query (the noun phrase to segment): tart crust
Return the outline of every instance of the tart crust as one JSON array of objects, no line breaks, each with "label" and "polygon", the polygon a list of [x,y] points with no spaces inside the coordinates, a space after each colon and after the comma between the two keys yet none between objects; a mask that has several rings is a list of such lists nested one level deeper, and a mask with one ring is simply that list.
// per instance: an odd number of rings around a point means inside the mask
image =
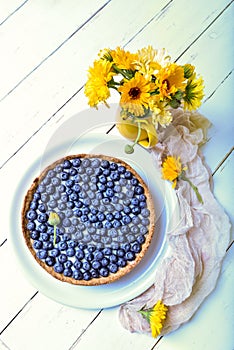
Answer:
[{"label": "tart crust", "polygon": [[[89,286],[94,286],[111,283],[119,279],[129,273],[143,258],[151,242],[155,229],[155,213],[153,200],[148,187],[138,173],[127,163],[117,158],[98,154],[78,154],[74,155],[70,155],[59,159],[46,167],[38,177],[34,180],[25,197],[21,215],[21,219],[23,235],[27,246],[34,258],[40,266],[52,276],[60,281],[69,283],[71,284]],[[54,169],[59,164],[66,160],[71,160],[75,158],[97,158],[101,160],[106,160],[122,165],[136,177],[140,184],[144,189],[144,194],[146,197],[147,208],[149,209],[150,213],[149,217],[150,223],[148,227],[148,231],[145,236],[145,242],[141,246],[141,251],[136,254],[135,260],[131,261],[127,261],[127,265],[124,267],[120,267],[116,273],[111,273],[106,277],[93,278],[87,281],[85,280],[77,280],[71,277],[67,277],[62,274],[55,272],[53,268],[49,266],[43,261],[38,258],[32,245],[34,240],[30,238],[30,231],[27,227],[28,220],[26,216],[27,212],[30,208],[30,204],[33,198],[33,196],[38,186],[49,170]]]}]

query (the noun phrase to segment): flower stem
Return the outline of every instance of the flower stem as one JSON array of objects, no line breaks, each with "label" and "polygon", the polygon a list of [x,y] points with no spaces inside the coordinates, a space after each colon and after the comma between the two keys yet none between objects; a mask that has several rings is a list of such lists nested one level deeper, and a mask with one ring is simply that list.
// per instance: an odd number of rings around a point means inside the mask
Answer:
[{"label": "flower stem", "polygon": [[54,230],[53,243],[55,247],[56,241],[56,225],[54,225]]},{"label": "flower stem", "polygon": [[129,144],[125,146],[125,152],[128,154],[132,154],[134,151],[134,147],[137,143],[139,140],[141,133],[141,123],[139,122],[137,122],[138,128],[138,132],[135,140],[133,144],[131,145],[129,145]]},{"label": "flower stem", "polygon": [[199,192],[197,187],[185,176],[184,172],[183,171],[179,177],[181,179],[185,181],[187,181],[194,191],[196,195],[198,200],[200,203],[204,204],[202,197]]}]

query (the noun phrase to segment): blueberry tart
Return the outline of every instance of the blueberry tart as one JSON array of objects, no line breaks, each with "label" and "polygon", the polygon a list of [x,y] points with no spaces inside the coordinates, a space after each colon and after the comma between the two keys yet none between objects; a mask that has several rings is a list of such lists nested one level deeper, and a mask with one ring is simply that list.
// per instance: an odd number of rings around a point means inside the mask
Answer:
[{"label": "blueberry tart", "polygon": [[113,282],[131,271],[141,260],[150,244],[155,226],[155,218],[153,201],[148,188],[142,179],[135,170],[122,160],[102,155],[80,154],[65,157],[48,166],[33,182],[25,197],[22,212],[22,229],[27,246],[38,263],[55,278],[68,283],[80,285],[98,285]]}]

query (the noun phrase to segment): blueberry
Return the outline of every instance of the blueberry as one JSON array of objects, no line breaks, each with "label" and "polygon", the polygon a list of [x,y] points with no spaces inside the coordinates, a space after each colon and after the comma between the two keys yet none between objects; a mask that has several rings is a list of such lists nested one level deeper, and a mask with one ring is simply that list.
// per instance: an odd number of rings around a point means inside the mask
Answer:
[{"label": "blueberry", "polygon": [[48,228],[46,224],[43,223],[39,225],[37,229],[39,230],[37,231],[40,231],[42,233],[46,232]]},{"label": "blueberry", "polygon": [[111,213],[107,213],[106,216],[107,221],[109,221],[109,222],[113,220],[114,219],[114,215]]},{"label": "blueberry", "polygon": [[134,192],[139,195],[144,193],[144,188],[141,186],[139,185],[134,188]]},{"label": "blueberry", "polygon": [[82,215],[82,211],[79,209],[75,209],[74,211],[74,215],[78,216],[76,217],[81,217]]},{"label": "blueberry", "polygon": [[61,250],[67,250],[68,248],[67,243],[63,241],[61,241],[60,243],[59,241],[58,248]]},{"label": "blueberry", "polygon": [[36,201],[32,201],[30,204],[30,209],[35,210],[38,208],[38,202]]},{"label": "blueberry", "polygon": [[140,235],[137,237],[137,241],[139,244],[143,244],[145,242],[145,238],[144,235]]},{"label": "blueberry", "polygon": [[83,250],[81,249],[77,249],[76,253],[75,254],[76,258],[81,260],[82,259],[83,259],[85,255]]},{"label": "blueberry", "polygon": [[61,182],[59,178],[55,177],[54,178],[53,177],[51,181],[53,185],[57,187],[58,186],[59,186]]},{"label": "blueberry", "polygon": [[105,257],[101,260],[101,263],[104,268],[105,267],[109,265],[109,259]]},{"label": "blueberry", "polygon": [[131,217],[127,215],[124,215],[122,219],[122,223],[125,225],[126,225],[130,224],[131,220]]},{"label": "blueberry", "polygon": [[135,236],[139,231],[139,227],[135,225],[131,227],[131,231]]},{"label": "blueberry", "polygon": [[53,170],[49,170],[47,174],[48,177],[51,178],[55,177],[56,176],[56,172]]},{"label": "blueberry", "polygon": [[48,206],[52,209],[56,208],[58,204],[57,205],[57,201],[53,199],[54,200],[50,200],[48,203]]},{"label": "blueberry", "polygon": [[136,243],[133,243],[131,248],[132,252],[137,253],[139,253],[141,250],[141,245],[139,243],[135,242]]},{"label": "blueberry", "polygon": [[72,209],[76,206],[75,205],[73,201],[68,201],[67,204],[67,208]]},{"label": "blueberry", "polygon": [[91,277],[94,278],[98,278],[99,276],[99,275],[98,271],[94,269],[95,270],[91,269],[90,274],[91,272]]},{"label": "blueberry", "polygon": [[112,263],[109,265],[109,269],[111,273],[116,273],[118,270],[118,266],[116,264]]},{"label": "blueberry", "polygon": [[85,271],[89,271],[91,267],[91,265],[88,261],[84,261],[82,266]]},{"label": "blueberry", "polygon": [[104,224],[104,228],[105,228],[109,229],[113,227],[112,223],[110,221],[106,221]]},{"label": "blueberry", "polygon": [[126,172],[126,168],[124,166],[120,165],[119,167],[118,165],[118,171],[120,174],[124,174]]},{"label": "blueberry", "polygon": [[103,252],[102,252],[98,250],[97,249],[94,253],[94,258],[97,260],[102,260],[104,257]]},{"label": "blueberry", "polygon": [[114,228],[110,229],[108,232],[108,236],[112,237],[110,238],[115,238],[118,234],[117,230]]},{"label": "blueberry", "polygon": [[64,254],[60,254],[58,258],[58,261],[61,263],[65,263],[68,259],[66,255]]},{"label": "blueberry", "polygon": [[62,202],[64,203],[68,202],[69,198],[67,194],[62,194],[61,199]]},{"label": "blueberry", "polygon": [[137,215],[141,213],[141,209],[138,207],[133,207],[132,209],[132,213],[135,215]]},{"label": "blueberry", "polygon": [[46,250],[44,249],[40,249],[37,253],[37,255],[39,259],[43,259],[47,258],[48,254]]},{"label": "blueberry", "polygon": [[113,189],[109,188],[107,188],[106,192],[105,192],[107,197],[113,197],[114,196],[114,192]]},{"label": "blueberry", "polygon": [[59,263],[56,263],[53,268],[54,268],[54,271],[58,273],[62,273],[64,270],[64,268],[63,264]]},{"label": "blueberry", "polygon": [[65,212],[65,216],[68,218],[72,217],[73,215],[73,211],[71,209],[67,209]]},{"label": "blueberry", "polygon": [[44,203],[48,202],[50,198],[48,194],[47,193],[43,193],[41,196],[41,201]]},{"label": "blueberry", "polygon": [[54,257],[58,257],[60,252],[59,249],[55,248],[51,250],[50,255]]},{"label": "blueberry", "polygon": [[71,260],[67,260],[64,264],[64,267],[66,268],[70,268],[74,265],[73,264]]},{"label": "blueberry", "polygon": [[48,187],[47,185],[46,192],[47,193],[50,195],[54,194],[55,192],[55,187],[53,185],[49,185]]},{"label": "blueberry", "polygon": [[74,181],[70,179],[68,179],[65,184],[66,184],[66,186],[70,188],[74,185]]},{"label": "blueberry", "polygon": [[99,181],[100,183],[105,184],[107,183],[107,180],[105,175],[104,177],[103,173],[101,176],[100,174]]},{"label": "blueberry", "polygon": [[143,218],[141,222],[142,222],[142,225],[146,227],[149,226],[150,222],[151,221],[147,218]]},{"label": "blueberry", "polygon": [[38,240],[40,236],[40,233],[39,232],[35,230],[36,231],[32,231],[30,234],[30,238],[32,238],[34,240]]},{"label": "blueberry", "polygon": [[66,252],[68,257],[72,257],[75,256],[75,252],[76,253],[74,248],[68,248]]},{"label": "blueberry", "polygon": [[66,193],[68,196],[72,194],[72,192],[73,192],[71,188],[67,187],[66,189]]},{"label": "blueberry", "polygon": [[101,163],[101,167],[105,169],[110,167],[110,164],[108,160],[102,160]]},{"label": "blueberry", "polygon": [[35,220],[37,218],[37,214],[36,211],[32,210],[29,210],[27,213],[26,217],[30,220]]},{"label": "blueberry", "polygon": [[55,264],[56,260],[54,257],[50,256],[49,256],[45,259],[45,263],[49,266],[53,266]]},{"label": "blueberry", "polygon": [[41,213],[45,213],[46,211],[46,205],[42,203],[38,205],[38,209]]},{"label": "blueberry", "polygon": [[102,200],[103,204],[108,204],[110,201],[110,199],[106,197],[105,196]]},{"label": "blueberry", "polygon": [[135,260],[135,256],[134,252],[130,251],[128,252],[126,252],[125,257],[126,260],[131,261]]},{"label": "blueberry", "polygon": [[110,181],[107,182],[107,187],[110,188],[114,188],[114,182],[110,180]]},{"label": "blueberry", "polygon": [[131,182],[132,185],[135,186],[139,184],[139,182],[137,178],[133,177],[130,182]]},{"label": "blueberry", "polygon": [[111,254],[109,258],[111,263],[116,263],[118,260],[117,256],[115,254]]},{"label": "blueberry", "polygon": [[68,160],[64,160],[63,164],[62,165],[64,169],[70,169],[72,167],[72,163]]},{"label": "blueberry", "polygon": [[79,167],[81,164],[81,162],[80,158],[75,158],[71,160],[72,163],[74,167]]},{"label": "blueberry", "polygon": [[139,199],[135,197],[133,199],[132,197],[131,204],[134,206],[138,206],[139,204]]},{"label": "blueberry", "polygon": [[121,227],[120,231],[124,234],[128,234],[130,231],[130,227],[127,225],[125,225]]},{"label": "blueberry", "polygon": [[49,176],[46,176],[43,180],[43,182],[42,180],[43,185],[47,185],[50,184],[50,180],[51,181]]},{"label": "blueberry", "polygon": [[74,264],[73,265],[76,270],[80,270],[82,267],[82,262],[78,260],[75,260]]},{"label": "blueberry", "polygon": [[146,218],[150,215],[150,213],[149,209],[145,208],[144,208],[141,213],[142,213],[142,216]]},{"label": "blueberry", "polygon": [[117,172],[112,172],[110,176],[111,179],[115,181],[118,181],[120,178],[120,174]]},{"label": "blueberry", "polygon": [[103,250],[103,254],[108,256],[109,255],[113,254],[112,253],[112,249],[108,247],[105,247]]},{"label": "blueberry", "polygon": [[73,272],[71,268],[65,268],[63,274],[65,275],[63,276],[70,277],[73,275]]},{"label": "blueberry", "polygon": [[79,271],[75,271],[77,270],[73,271],[73,278],[76,280],[82,280],[83,278],[83,276],[81,272]]},{"label": "blueberry", "polygon": [[79,199],[79,197],[77,193],[75,192],[73,192],[70,196],[70,200],[73,201],[78,201]]},{"label": "blueberry", "polygon": [[106,190],[106,186],[104,184],[100,183],[98,183],[97,186],[99,191],[104,192]]},{"label": "blueberry", "polygon": [[112,223],[114,228],[117,228],[121,226],[121,222],[118,220],[114,219]]},{"label": "blueberry", "polygon": [[86,282],[87,281],[91,279],[91,275],[90,272],[86,271],[83,273],[83,278]]},{"label": "blueberry", "polygon": [[77,174],[77,170],[75,168],[71,168],[69,169],[69,173],[71,176],[75,176]]},{"label": "blueberry", "polygon": [[87,260],[88,261],[90,262],[93,261],[94,257],[92,253],[90,251],[88,254],[87,252],[85,256]]},{"label": "blueberry", "polygon": [[135,226],[136,225],[140,224],[141,220],[139,217],[140,216],[133,216],[132,218],[132,222]]},{"label": "blueberry", "polygon": [[64,227],[70,227],[71,225],[71,220],[69,218],[65,218],[62,222],[62,223]]},{"label": "blueberry", "polygon": [[88,221],[88,216],[83,214],[82,216],[81,214],[81,222],[85,222]]},{"label": "blueberry", "polygon": [[127,214],[131,213],[131,208],[127,206],[126,205],[123,209],[124,213]]},{"label": "blueberry", "polygon": [[77,242],[73,240],[69,240],[68,242],[67,240],[67,244],[69,248],[74,248],[79,244]]},{"label": "blueberry", "polygon": [[62,172],[62,170],[63,170],[61,165],[57,165],[55,168],[55,171],[58,173]]},{"label": "blueberry", "polygon": [[89,166],[90,166],[91,162],[90,159],[86,158],[85,157],[82,161],[83,168],[84,166],[85,168]]},{"label": "blueberry", "polygon": [[67,172],[63,172],[60,174],[60,178],[65,181],[69,179],[69,174]]},{"label": "blueberry", "polygon": [[124,175],[125,178],[128,179],[132,179],[133,176],[131,172],[127,170]]},{"label": "blueberry", "polygon": [[120,257],[117,262],[118,266],[122,267],[122,268],[126,266],[127,264],[126,260],[124,258]]},{"label": "blueberry", "polygon": [[102,265],[101,265],[100,261],[94,260],[93,260],[91,264],[94,269],[100,269]]},{"label": "blueberry", "polygon": [[42,193],[46,191],[46,186],[42,184],[39,184],[38,189],[38,191]]},{"label": "blueberry", "polygon": [[61,186],[57,186],[59,187],[57,188],[59,192],[63,193],[64,192],[65,192],[66,187],[63,185],[59,185]]},{"label": "blueberry", "polygon": [[120,185],[116,185],[114,186],[114,190],[116,193],[120,193],[122,189]]},{"label": "blueberry", "polygon": [[124,257],[125,253],[126,252],[122,249],[118,249],[117,252],[117,256],[120,257]]},{"label": "blueberry", "polygon": [[98,220],[97,216],[91,213],[88,215],[90,222],[94,223],[98,221]]},{"label": "blueberry", "polygon": [[41,239],[44,241],[49,241],[50,237],[48,233],[45,232],[41,234]]},{"label": "blueberry", "polygon": [[135,241],[135,236],[131,234],[130,233],[127,237],[128,242],[131,243]]},{"label": "blueberry", "polygon": [[37,193],[36,191],[33,195],[33,199],[36,201],[40,199],[41,197],[41,195],[39,191]]},{"label": "blueberry", "polygon": [[106,267],[102,267],[99,271],[101,276],[103,277],[107,277],[109,275],[109,271]]}]

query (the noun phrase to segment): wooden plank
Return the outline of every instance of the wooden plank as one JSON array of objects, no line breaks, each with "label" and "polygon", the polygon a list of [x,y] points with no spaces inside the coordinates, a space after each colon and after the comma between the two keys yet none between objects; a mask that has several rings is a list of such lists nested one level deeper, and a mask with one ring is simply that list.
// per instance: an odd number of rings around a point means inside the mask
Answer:
[{"label": "wooden plank", "polygon": [[22,273],[21,269],[14,257],[13,253],[9,246],[9,242],[7,242],[0,247],[0,258],[1,274],[0,311],[0,333],[14,317],[18,312],[28,301],[36,292],[35,288],[32,287],[27,281]]},{"label": "wooden plank", "polygon": [[[114,47],[118,45],[124,45],[142,29],[146,23],[159,13],[163,3],[154,2],[150,2],[151,7],[146,9],[145,4],[138,0],[134,8],[136,12],[133,12],[131,2],[127,2],[124,6],[126,10],[124,14],[120,5],[116,2],[112,2],[102,11],[102,15],[93,19],[86,27],[75,36],[71,38],[67,44],[41,66],[11,94],[0,103],[0,113],[5,116],[6,122],[6,126],[1,129],[0,134],[0,139],[3,144],[7,145],[1,155],[0,165],[27,139],[28,135],[34,132],[57,110],[62,106],[61,101],[67,102],[72,95],[78,91],[86,79],[88,67],[96,56],[100,48],[109,46]],[[178,42],[182,43],[186,38],[190,38],[191,34],[189,28],[183,34],[183,38],[178,31]],[[200,22],[203,22],[210,12],[210,8],[205,7],[201,15]],[[92,38],[92,43],[87,50],[82,51],[82,47],[87,46],[87,42],[91,42],[89,38]],[[132,21],[130,27],[128,21],[128,12],[132,13]],[[186,12],[182,12],[179,22],[186,18]],[[110,19],[114,21],[111,24],[111,31],[106,31],[110,23]],[[105,41],[98,33],[105,32]],[[147,37],[147,32],[145,36],[145,41],[152,40],[151,36]],[[169,12],[167,19],[169,24],[172,19]],[[181,8],[176,1],[177,10],[181,12]],[[119,26],[118,16],[122,18],[121,22],[121,26]],[[64,62],[70,62],[64,70]],[[47,76],[47,83],[45,84],[43,78]],[[226,32],[229,33],[229,28],[226,24]],[[113,33],[118,33],[118,36],[113,36]],[[154,32],[157,33],[157,25]],[[210,17],[210,22],[214,19]]]},{"label": "wooden plank", "polygon": [[99,313],[99,310],[92,310],[94,311],[71,308],[57,303],[47,298],[41,294],[38,294],[22,311],[12,324],[1,335],[2,341],[11,349],[19,350],[30,349],[36,350],[49,349],[64,350],[69,349],[76,340],[84,331]]},{"label": "wooden plank", "polygon": [[29,0],[22,1],[24,0],[12,0],[8,1],[2,0],[0,2],[0,25],[2,25],[3,24],[19,11],[28,1]]},{"label": "wooden plank", "polygon": [[5,96],[32,72],[59,49],[72,36],[85,25],[88,20],[102,9],[108,2],[108,0],[90,0],[84,3],[74,0],[67,1],[63,0],[56,2],[53,0],[48,0],[44,2],[40,0],[35,0],[26,4],[23,9],[14,15],[14,20],[7,22],[1,29],[1,42],[2,50],[0,70],[0,76],[4,77],[4,83],[0,87],[0,100]]}]

